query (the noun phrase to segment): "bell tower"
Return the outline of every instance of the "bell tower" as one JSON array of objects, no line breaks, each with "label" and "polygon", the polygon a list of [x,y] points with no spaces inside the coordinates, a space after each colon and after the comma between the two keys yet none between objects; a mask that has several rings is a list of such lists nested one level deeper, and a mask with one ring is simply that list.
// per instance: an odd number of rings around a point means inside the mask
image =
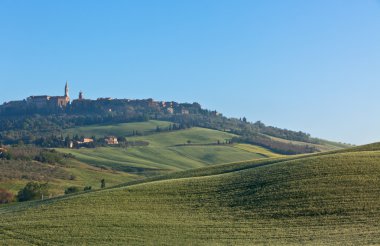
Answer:
[{"label": "bell tower", "polygon": [[65,95],[63,96],[68,97],[69,97],[69,90],[68,83],[66,80],[65,91]]}]

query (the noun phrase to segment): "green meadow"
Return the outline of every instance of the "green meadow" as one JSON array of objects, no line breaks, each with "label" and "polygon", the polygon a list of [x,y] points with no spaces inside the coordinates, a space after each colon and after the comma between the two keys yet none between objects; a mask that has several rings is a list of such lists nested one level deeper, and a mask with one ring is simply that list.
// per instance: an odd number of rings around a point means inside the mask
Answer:
[{"label": "green meadow", "polygon": [[145,135],[136,137],[127,137],[127,141],[142,141],[149,142],[149,146],[139,147],[106,147],[71,149],[55,149],[60,152],[74,155],[76,159],[71,159],[64,165],[41,163],[30,161],[23,163],[19,161],[8,161],[0,160],[0,172],[18,174],[11,177],[0,177],[0,187],[9,190],[15,194],[30,180],[49,183],[51,196],[62,195],[66,187],[76,186],[81,189],[85,186],[91,186],[95,189],[99,189],[101,179],[105,179],[108,187],[134,180],[185,170],[219,164],[273,157],[278,155],[264,148],[251,145],[238,144],[234,145],[220,144],[236,135],[224,132],[201,128],[192,128],[183,130],[156,132],[157,126],[163,129],[171,124],[170,122],[156,121],[147,122],[131,123],[112,125],[100,125],[75,128],[66,130],[72,134],[83,135],[87,137],[95,136],[100,137],[107,135],[127,136],[136,131]]},{"label": "green meadow", "polygon": [[[236,135],[220,131],[196,127],[183,130],[155,132],[157,125],[163,126],[169,124],[168,122],[154,121],[139,123],[127,123],[117,127],[119,136],[127,136],[129,132],[134,131],[139,128],[141,132],[143,128],[147,135],[134,137],[127,137],[127,141],[141,141],[148,142],[149,146],[124,148],[118,147],[102,147],[94,149],[85,148],[75,149],[56,149],[61,152],[73,154],[79,161],[97,167],[126,172],[144,177],[207,166],[211,165],[279,156],[267,149],[255,146],[238,144],[237,145],[223,144],[226,140],[230,139]],[[97,126],[95,127],[86,127],[68,130],[76,134],[82,132],[87,132],[87,136],[95,135],[100,132],[108,131],[109,126]]]},{"label": "green meadow", "polygon": [[29,202],[0,207],[0,234],[4,244],[12,245],[35,244],[59,245],[63,244],[78,245],[127,245],[208,244],[236,244],[240,245],[255,244],[314,244],[345,245],[380,244],[380,148],[376,145],[348,150],[289,157],[279,157],[211,166],[168,174],[163,176],[128,182],[117,187],[42,201]]},{"label": "green meadow", "polygon": [[110,135],[113,136],[127,136],[131,135],[135,132],[138,132],[140,134],[149,134],[155,131],[159,127],[163,129],[168,127],[172,124],[171,122],[150,120],[146,122],[124,123],[116,124],[108,125],[110,124],[100,125],[96,125],[80,127],[68,129],[64,131],[65,134],[76,135],[90,137],[94,136],[98,138],[98,137],[102,137]]}]

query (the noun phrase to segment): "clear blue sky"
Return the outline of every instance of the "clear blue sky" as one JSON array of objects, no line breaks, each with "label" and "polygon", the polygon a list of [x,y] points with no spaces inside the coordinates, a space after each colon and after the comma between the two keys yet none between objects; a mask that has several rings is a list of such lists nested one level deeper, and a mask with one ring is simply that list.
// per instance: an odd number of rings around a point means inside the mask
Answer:
[{"label": "clear blue sky", "polygon": [[182,102],[198,102],[206,108],[219,111],[228,116],[239,117],[245,116],[251,121],[260,120],[269,125],[308,132],[317,137],[357,144],[380,141],[380,2],[376,0],[284,0],[240,1],[222,0],[146,1],[142,0],[98,1],[92,0],[38,1],[0,0],[0,103],[33,95],[45,94],[56,95],[63,94],[64,81],[69,80],[72,97],[77,97],[79,90],[83,90],[86,97],[91,98],[106,96],[121,98],[153,98],[157,100],[174,100]]}]

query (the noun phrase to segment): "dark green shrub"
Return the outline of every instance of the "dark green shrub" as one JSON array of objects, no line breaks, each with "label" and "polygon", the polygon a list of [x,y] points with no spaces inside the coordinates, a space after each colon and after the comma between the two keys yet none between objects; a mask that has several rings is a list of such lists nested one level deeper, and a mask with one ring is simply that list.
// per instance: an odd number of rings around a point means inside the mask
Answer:
[{"label": "dark green shrub", "polygon": [[25,187],[19,191],[17,197],[18,201],[22,202],[25,201],[40,199],[43,199],[44,196],[47,196],[48,188],[48,184],[46,183],[30,182],[28,183],[27,183]]},{"label": "dark green shrub", "polygon": [[75,193],[80,191],[80,188],[75,186],[71,186],[71,187],[66,188],[64,193],[66,194],[70,194]]},{"label": "dark green shrub", "polygon": [[85,186],[84,189],[84,191],[88,191],[92,190],[92,187],[90,186]]}]

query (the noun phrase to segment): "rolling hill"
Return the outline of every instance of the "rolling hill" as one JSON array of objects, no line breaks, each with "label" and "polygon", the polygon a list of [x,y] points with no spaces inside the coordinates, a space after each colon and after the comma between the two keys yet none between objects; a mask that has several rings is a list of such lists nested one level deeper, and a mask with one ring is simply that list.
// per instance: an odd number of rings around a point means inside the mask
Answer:
[{"label": "rolling hill", "polygon": [[[163,129],[171,124],[170,122],[158,121],[129,123],[110,125],[98,125],[68,129],[66,133],[80,135],[101,137],[107,135],[129,136],[135,132],[143,136],[127,137],[128,141],[148,141],[150,146],[136,147],[106,147],[73,149],[57,148],[58,152],[75,155],[75,159],[67,159],[63,165],[52,163],[41,163],[30,158],[26,161],[16,160],[0,160],[0,188],[9,190],[15,194],[29,181],[49,182],[50,192],[53,196],[63,194],[66,187],[76,186],[81,189],[85,186],[91,186],[95,189],[99,188],[100,180],[104,178],[109,186],[120,184],[125,182],[168,173],[211,165],[240,161],[258,159],[276,156],[281,156],[263,148],[251,145],[237,144],[216,144],[218,140],[222,143],[236,135],[224,132],[202,128],[192,128],[183,130],[156,132],[158,126]],[[191,144],[186,143],[191,140]]]},{"label": "rolling hill", "polygon": [[22,203],[11,206],[0,207],[0,236],[5,244],[83,244],[100,245],[131,244],[137,245],[156,244],[280,244],[351,244],[355,245],[380,243],[380,145],[370,145],[349,150],[338,151],[298,156],[273,158],[218,165],[184,171],[127,183],[118,187],[47,200]]},{"label": "rolling hill", "polygon": [[140,122],[125,123],[115,124],[110,124],[94,125],[72,128],[66,129],[63,134],[68,134],[72,135],[76,134],[90,137],[92,136],[99,137],[103,137],[108,135],[123,136],[129,136],[136,132],[140,134],[146,135],[152,133],[154,133],[157,127],[164,128],[168,127],[172,122],[151,120],[152,121]]},{"label": "rolling hill", "polygon": [[[275,156],[281,156],[263,148],[251,145],[235,144],[217,144],[218,141],[222,143],[227,139],[230,139],[236,135],[220,131],[196,127],[188,129],[175,131],[154,133],[156,124],[149,124],[152,128],[147,127],[144,132],[150,132],[150,134],[136,137],[127,137],[127,141],[144,141],[149,143],[149,146],[124,148],[116,147],[111,147],[71,149],[56,149],[61,152],[73,154],[79,160],[85,163],[98,167],[104,167],[127,172],[144,176],[149,176],[171,172],[196,168],[212,165],[232,162],[265,158]],[[134,125],[125,124],[117,131],[122,135],[126,135],[135,128],[136,124],[132,123]],[[97,128],[97,132],[102,131],[99,125]],[[86,131],[93,133],[87,127]],[[158,123],[162,125],[165,123]]]}]

